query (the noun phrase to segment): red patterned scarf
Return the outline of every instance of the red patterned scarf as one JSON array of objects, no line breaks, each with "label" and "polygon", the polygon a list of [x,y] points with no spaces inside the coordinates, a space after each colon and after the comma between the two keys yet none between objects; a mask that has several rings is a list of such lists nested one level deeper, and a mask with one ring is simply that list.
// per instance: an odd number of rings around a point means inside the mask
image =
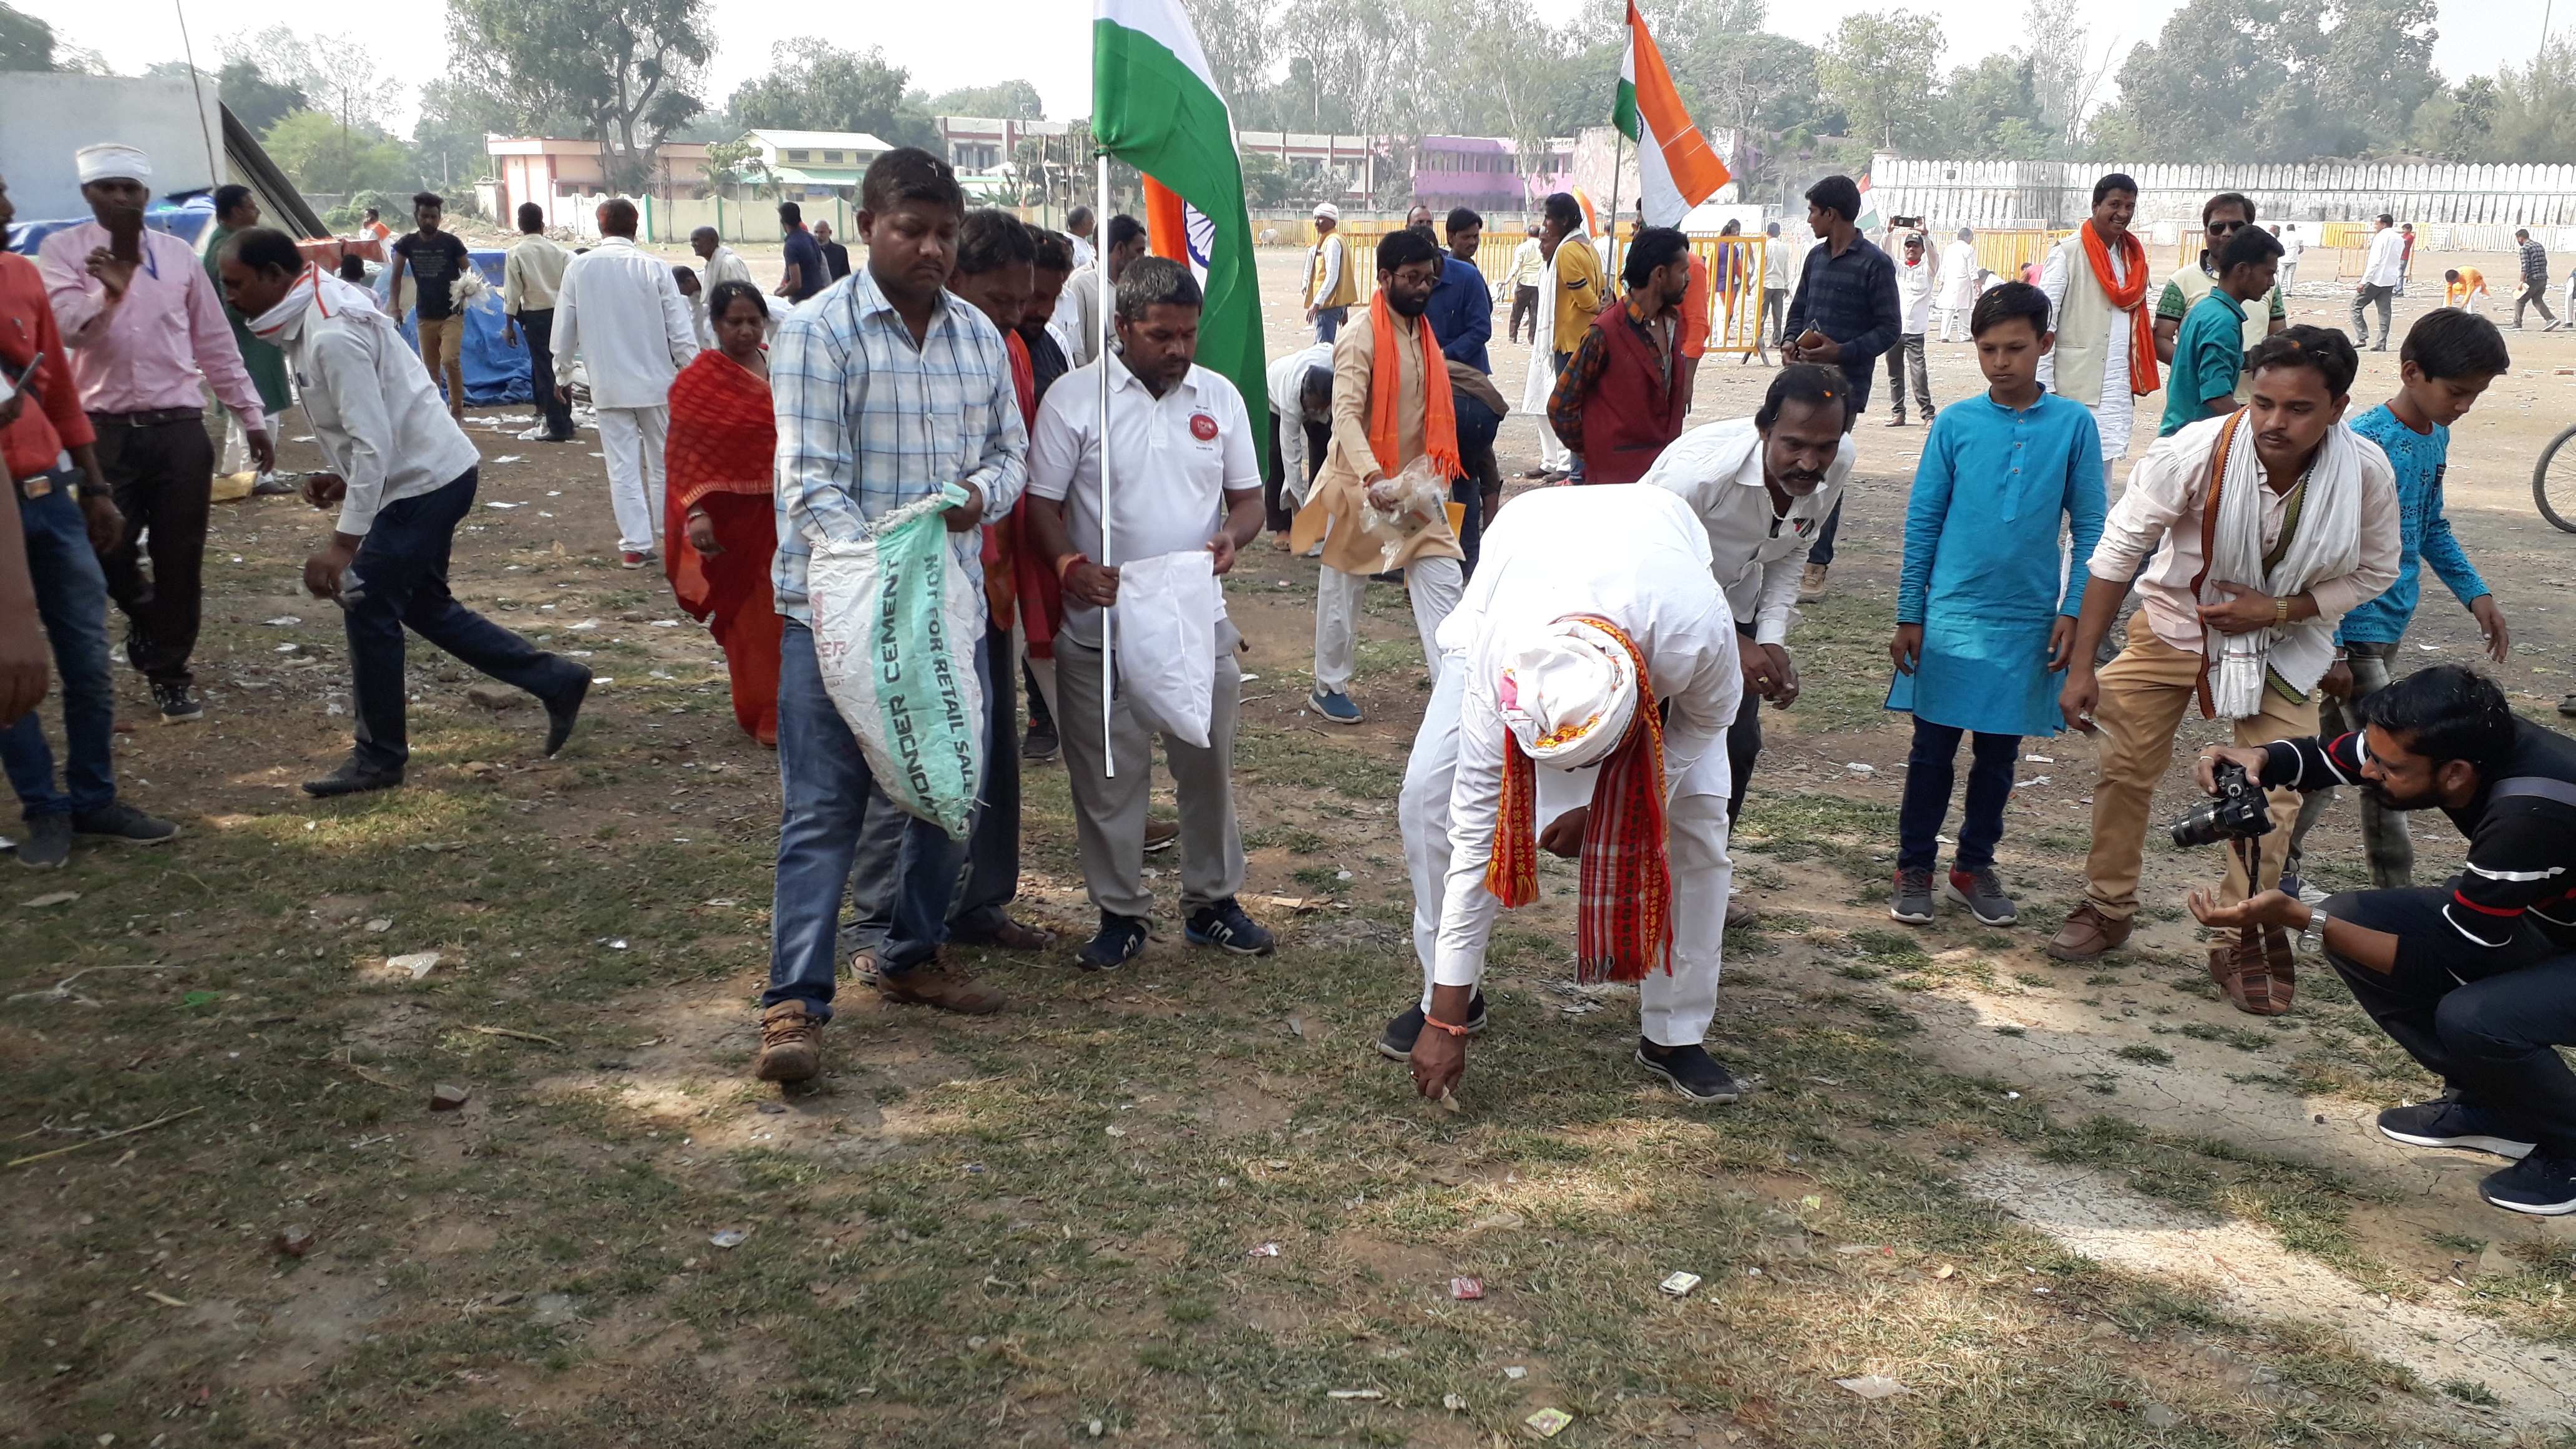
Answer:
[{"label": "red patterned scarf", "polygon": [[[1671,878],[1667,853],[1662,719],[1649,693],[1643,654],[1624,631],[1598,616],[1577,616],[1613,637],[1629,656],[1640,691],[1626,735],[1601,764],[1581,844],[1577,981],[1639,981],[1654,967],[1671,973]],[[1496,834],[1485,880],[1486,889],[1508,908],[1537,900],[1536,764],[1508,728]]]}]

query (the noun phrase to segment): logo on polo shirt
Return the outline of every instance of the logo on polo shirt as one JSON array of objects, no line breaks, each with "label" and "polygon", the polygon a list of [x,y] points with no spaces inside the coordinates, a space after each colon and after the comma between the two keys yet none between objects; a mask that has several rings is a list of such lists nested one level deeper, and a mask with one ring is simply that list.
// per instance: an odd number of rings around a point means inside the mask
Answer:
[{"label": "logo on polo shirt", "polygon": [[1205,413],[1194,413],[1189,424],[1193,435],[1200,442],[1214,441],[1218,434],[1218,425],[1212,416]]}]

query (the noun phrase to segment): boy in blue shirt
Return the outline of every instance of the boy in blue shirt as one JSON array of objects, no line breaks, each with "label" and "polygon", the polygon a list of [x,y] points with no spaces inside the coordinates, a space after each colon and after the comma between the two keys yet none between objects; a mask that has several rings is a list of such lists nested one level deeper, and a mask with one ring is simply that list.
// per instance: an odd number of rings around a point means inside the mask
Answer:
[{"label": "boy in blue shirt", "polygon": [[[2401,550],[2398,577],[2384,593],[2345,614],[2336,633],[2337,663],[2320,684],[2319,736],[2328,739],[2362,726],[2361,701],[2393,682],[2391,666],[2419,601],[2421,565],[2428,565],[2477,620],[2490,657],[2501,664],[2510,648],[2509,628],[2487,586],[2468,559],[2444,514],[2442,493],[2450,426],[2467,413],[2493,380],[2510,368],[2509,353],[2494,323],[2460,308],[2429,311],[2415,322],[2400,349],[2401,385],[2396,397],[2351,421],[2352,430],[2381,448],[2394,470],[2400,505]],[[2411,887],[2412,850],[2404,813],[2380,807],[2365,794],[2360,803],[2362,832],[2373,889],[2401,889]],[[2302,841],[2337,792],[2328,790],[2306,795],[2293,831],[2282,889],[2296,896],[2304,889],[2297,877]]]},{"label": "boy in blue shirt", "polygon": [[2170,436],[2191,423],[2236,411],[2246,349],[2246,304],[2261,300],[2272,292],[2282,247],[2270,234],[2250,225],[2239,230],[2219,253],[2220,280],[2188,313],[2175,340],[2159,437]]},{"label": "boy in blue shirt", "polygon": [[[1976,300],[1970,328],[1989,393],[1938,412],[1927,438],[1909,501],[1896,630],[1889,649],[1897,671],[1886,707],[1915,714],[1914,735],[1900,813],[1900,844],[1891,917],[1914,925],[1934,918],[1933,870],[1962,734],[1973,732],[1972,763],[1956,855],[1942,894],[1988,925],[2011,925],[2018,915],[1993,866],[2022,737],[2062,728],[2057,700],[2106,507],[2100,437],[2090,408],[2042,389],[2036,368],[2054,342],[2045,292],[2018,281],[1992,288]],[[2072,568],[2061,553],[2061,527],[2071,534]]]}]

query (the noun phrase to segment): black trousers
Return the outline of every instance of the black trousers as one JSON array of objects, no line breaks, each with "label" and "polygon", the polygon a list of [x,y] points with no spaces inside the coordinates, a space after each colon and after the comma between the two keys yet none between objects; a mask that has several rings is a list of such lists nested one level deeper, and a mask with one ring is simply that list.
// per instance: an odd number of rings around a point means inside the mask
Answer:
[{"label": "black trousers", "polygon": [[[1763,746],[1760,712],[1764,699],[1748,690],[1744,693],[1726,738],[1730,769],[1730,789],[1728,815],[1731,831],[1746,798],[1750,779]],[[1752,628],[1737,624],[1739,649],[1751,647],[1756,633]]]},{"label": "black trousers", "polygon": [[150,427],[133,427],[94,416],[97,457],[127,526],[121,541],[101,559],[110,595],[129,621],[125,644],[129,664],[157,684],[192,684],[190,662],[201,623],[203,554],[209,519],[215,449],[201,417],[192,415]]},{"label": "black trousers", "polygon": [[529,350],[534,400],[544,420],[549,436],[568,439],[574,434],[569,404],[557,398],[551,339],[554,308],[524,310],[515,318]]},{"label": "black trousers", "polygon": [[2430,1072],[2528,1136],[2553,1157],[2576,1158],[2576,1077],[2555,1048],[2576,1043],[2576,954],[2551,941],[2527,918],[2506,946],[2490,950],[2469,944],[2442,916],[2452,887],[2437,889],[2376,890],[2335,895],[2322,907],[2329,915],[2369,929],[2439,943],[2437,949],[2403,952],[2394,972],[2385,975],[2329,954],[2330,962],[2375,1023]]}]

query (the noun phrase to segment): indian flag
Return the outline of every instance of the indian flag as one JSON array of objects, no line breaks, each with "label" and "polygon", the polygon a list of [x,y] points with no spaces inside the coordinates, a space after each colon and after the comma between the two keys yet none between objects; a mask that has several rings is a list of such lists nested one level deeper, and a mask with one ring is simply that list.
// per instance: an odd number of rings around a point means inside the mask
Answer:
[{"label": "indian flag", "polygon": [[1690,211],[1731,180],[1731,173],[1690,120],[1668,70],[1633,0],[1627,6],[1628,43],[1622,62],[1613,120],[1618,129],[1637,144],[1643,215],[1648,226],[1679,226]]},{"label": "indian flag", "polygon": [[[1252,418],[1259,419],[1267,408],[1264,341],[1243,179],[1228,108],[1215,87],[1206,57],[1179,0],[1096,0],[1092,133],[1101,149],[1146,173],[1156,249],[1166,255],[1186,254],[1206,293],[1196,360],[1235,383]],[[1166,217],[1182,223],[1175,238]]]}]

